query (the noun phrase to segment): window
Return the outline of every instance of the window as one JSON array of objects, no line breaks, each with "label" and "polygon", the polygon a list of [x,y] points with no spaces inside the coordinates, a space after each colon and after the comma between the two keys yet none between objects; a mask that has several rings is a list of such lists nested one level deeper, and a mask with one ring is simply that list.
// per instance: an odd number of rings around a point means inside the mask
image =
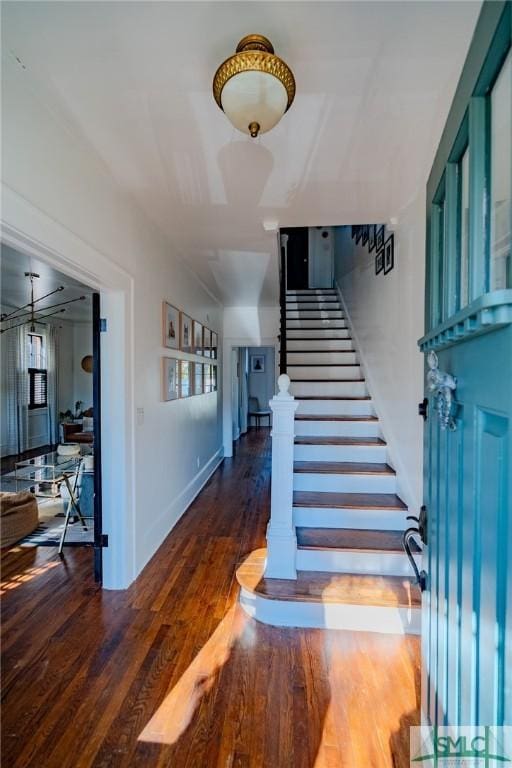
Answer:
[{"label": "window", "polygon": [[463,308],[468,304],[469,290],[469,148],[466,149],[459,163],[460,195],[460,211],[459,232],[460,254],[460,277],[459,300],[459,308]]},{"label": "window", "polygon": [[29,388],[29,409],[43,408],[47,406],[47,371],[45,367],[45,356],[44,339],[42,335],[33,333],[28,333],[28,366]]},{"label": "window", "polygon": [[512,53],[510,50],[490,95],[491,147],[490,231],[490,290],[496,290],[512,287],[512,258],[511,254],[512,204],[512,147],[511,143],[512,129]]}]

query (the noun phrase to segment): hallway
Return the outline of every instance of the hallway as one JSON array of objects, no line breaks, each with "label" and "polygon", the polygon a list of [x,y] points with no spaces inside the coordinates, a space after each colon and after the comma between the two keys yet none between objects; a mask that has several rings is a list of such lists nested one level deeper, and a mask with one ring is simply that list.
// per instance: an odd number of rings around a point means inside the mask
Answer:
[{"label": "hallway", "polygon": [[140,766],[274,768],[382,768],[408,765],[408,726],[419,721],[419,637],[333,631],[280,629],[262,625],[247,617],[237,603],[236,565],[251,551],[262,546],[269,512],[270,431],[254,429],[239,441],[235,457],[227,458],[130,589],[125,592],[99,591],[91,579],[90,550],[71,550],[62,564],[53,549],[14,549],[2,557],[3,733],[3,765],[22,767]]}]

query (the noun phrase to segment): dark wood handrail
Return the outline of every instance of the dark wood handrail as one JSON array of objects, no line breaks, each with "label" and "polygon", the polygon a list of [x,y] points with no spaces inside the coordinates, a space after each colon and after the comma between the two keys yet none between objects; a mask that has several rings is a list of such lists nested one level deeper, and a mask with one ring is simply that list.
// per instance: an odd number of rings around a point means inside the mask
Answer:
[{"label": "dark wood handrail", "polygon": [[287,371],[287,355],[286,332],[286,281],[287,277],[286,270],[286,249],[280,241],[280,374],[285,374]]}]

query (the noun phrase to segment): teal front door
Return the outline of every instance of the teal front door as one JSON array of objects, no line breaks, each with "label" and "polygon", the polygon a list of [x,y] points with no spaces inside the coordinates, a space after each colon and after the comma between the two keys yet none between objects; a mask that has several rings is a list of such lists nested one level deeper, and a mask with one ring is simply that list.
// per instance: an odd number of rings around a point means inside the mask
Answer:
[{"label": "teal front door", "polygon": [[512,725],[512,267],[511,244],[512,200],[512,15],[510,2],[490,2],[484,4],[427,186],[426,329],[419,348],[425,353],[425,396],[428,400],[424,437],[424,501],[427,519],[427,542],[425,553],[426,586],[423,604],[422,645],[423,665],[422,698],[423,713],[432,725]]}]

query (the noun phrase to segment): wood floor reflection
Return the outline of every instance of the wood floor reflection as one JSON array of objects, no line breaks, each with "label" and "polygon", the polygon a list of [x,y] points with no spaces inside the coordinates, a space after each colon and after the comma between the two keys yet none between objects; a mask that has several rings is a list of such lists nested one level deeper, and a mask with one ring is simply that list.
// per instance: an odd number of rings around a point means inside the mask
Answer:
[{"label": "wood floor reflection", "polygon": [[234,459],[227,459],[128,592],[100,592],[92,580],[91,551],[71,550],[62,564],[53,549],[10,551],[2,555],[2,640],[3,662],[2,765],[19,768],[103,766],[171,766],[175,768],[356,768],[408,766],[408,726],[418,723],[419,638],[335,631],[279,629],[262,625],[245,616],[237,603],[236,567],[249,552],[263,545],[269,506],[270,439],[268,430],[258,430],[241,439]]}]

